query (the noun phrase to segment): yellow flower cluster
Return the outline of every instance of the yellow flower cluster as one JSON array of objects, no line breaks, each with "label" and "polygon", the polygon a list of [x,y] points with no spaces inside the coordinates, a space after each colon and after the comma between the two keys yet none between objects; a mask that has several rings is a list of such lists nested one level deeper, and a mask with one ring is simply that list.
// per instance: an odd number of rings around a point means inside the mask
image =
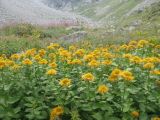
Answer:
[{"label": "yellow flower cluster", "polygon": [[65,78],[63,79],[61,79],[59,83],[61,86],[66,87],[70,86],[71,84],[71,79]]},{"label": "yellow flower cluster", "polygon": [[82,75],[82,79],[86,81],[92,81],[96,78],[92,75],[94,74],[89,73],[85,73],[87,74]]},{"label": "yellow flower cluster", "polygon": [[133,117],[138,118],[140,114],[138,111],[132,111],[131,114]]},{"label": "yellow flower cluster", "polygon": [[51,69],[47,71],[46,74],[49,75],[56,75],[57,73],[58,72],[54,69]]},{"label": "yellow flower cluster", "polygon": [[121,78],[120,77],[127,81],[130,81],[134,79],[134,78],[131,72],[127,71],[123,71],[119,69],[114,69],[108,79],[111,81],[115,81],[119,79],[117,78]]},{"label": "yellow flower cluster", "polygon": [[56,118],[63,114],[64,111],[62,107],[61,106],[57,106],[59,107],[56,107],[51,110],[50,116],[50,120],[56,120]]},{"label": "yellow flower cluster", "polygon": [[101,85],[99,86],[97,91],[99,92],[97,93],[103,94],[108,92],[109,90],[109,88],[105,85]]}]

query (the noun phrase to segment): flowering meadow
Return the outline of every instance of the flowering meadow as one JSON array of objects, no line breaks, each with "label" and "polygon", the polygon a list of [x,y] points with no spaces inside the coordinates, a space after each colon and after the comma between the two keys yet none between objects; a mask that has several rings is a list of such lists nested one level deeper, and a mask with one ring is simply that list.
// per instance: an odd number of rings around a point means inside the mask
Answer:
[{"label": "flowering meadow", "polygon": [[157,44],[151,41],[143,40],[131,41],[129,43],[121,45],[109,45],[94,48],[88,43],[84,44],[80,49],[78,45],[73,45],[66,47],[62,46],[56,43],[52,43],[47,47],[43,49],[39,49],[33,48],[21,53],[14,54],[8,57],[4,54],[0,55],[0,119],[5,120],[160,120],[160,44]]}]

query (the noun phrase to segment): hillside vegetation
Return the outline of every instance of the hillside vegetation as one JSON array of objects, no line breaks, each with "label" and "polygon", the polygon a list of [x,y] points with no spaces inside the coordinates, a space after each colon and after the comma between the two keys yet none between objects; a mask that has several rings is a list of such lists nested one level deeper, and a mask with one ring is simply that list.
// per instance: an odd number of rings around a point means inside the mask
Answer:
[{"label": "hillside vegetation", "polygon": [[[130,19],[131,16],[132,18],[132,14],[134,14],[136,12],[140,12],[141,14],[145,13],[145,7],[149,8],[154,9],[154,6],[150,6],[154,3],[160,2],[159,0],[151,0],[153,1],[147,0],[102,0],[102,1],[94,3],[90,3],[90,4],[79,7],[75,10],[80,14],[89,17],[96,21],[102,22],[103,24],[110,25],[118,25],[125,20]],[[137,19],[132,19],[132,22],[135,22],[133,21]]]},{"label": "hillside vegetation", "polygon": [[[160,120],[160,4],[159,0],[78,0],[73,9],[69,4],[77,0],[49,0],[50,5],[43,0],[0,0],[0,120]],[[64,21],[71,18],[76,20],[78,24],[68,24]],[[21,22],[17,21],[21,18],[26,21]],[[64,3],[57,8],[58,3]],[[10,22],[16,20],[18,24]],[[10,24],[4,24],[7,20]],[[59,25],[58,20],[62,21]],[[62,12],[68,10],[69,12]]]}]

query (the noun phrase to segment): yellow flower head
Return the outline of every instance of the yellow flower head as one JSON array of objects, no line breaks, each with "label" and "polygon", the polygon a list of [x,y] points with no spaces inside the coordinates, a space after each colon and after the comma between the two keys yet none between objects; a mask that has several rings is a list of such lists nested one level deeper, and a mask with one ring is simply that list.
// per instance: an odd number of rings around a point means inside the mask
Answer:
[{"label": "yellow flower head", "polygon": [[40,51],[39,49],[39,54],[41,57],[45,55],[46,53],[47,52],[43,49],[41,49]]},{"label": "yellow flower head", "polygon": [[11,54],[11,59],[12,59],[16,60],[20,58],[20,55],[18,54],[13,54],[12,56]]},{"label": "yellow flower head", "polygon": [[139,113],[138,111],[132,111],[131,114],[133,117],[138,118],[140,114]]},{"label": "yellow flower head", "polygon": [[4,68],[6,65],[5,60],[0,60],[0,69]]},{"label": "yellow flower head", "polygon": [[97,91],[99,92],[97,93],[103,94],[108,92],[109,90],[109,88],[105,85],[101,85],[99,86]]},{"label": "yellow flower head", "polygon": [[32,65],[32,61],[30,59],[26,59],[21,62],[25,65]]},{"label": "yellow flower head", "polygon": [[123,71],[121,70],[116,68],[116,69],[113,70],[111,74],[114,75],[121,75],[119,74]]},{"label": "yellow flower head", "polygon": [[72,51],[76,50],[76,47],[72,45],[73,46],[69,46],[69,50]]},{"label": "yellow flower head", "polygon": [[125,54],[124,53],[123,58],[128,58],[129,59],[133,56],[130,54]]},{"label": "yellow flower head", "polygon": [[109,81],[113,82],[117,80],[122,71],[119,69],[114,69],[108,79],[109,79]]},{"label": "yellow flower head", "polygon": [[127,71],[124,71],[121,73],[121,77],[128,81],[130,81],[134,79],[134,78],[131,72]]},{"label": "yellow flower head", "polygon": [[41,59],[38,63],[44,65],[48,63],[49,62],[45,59]]},{"label": "yellow flower head", "polygon": [[150,120],[160,120],[160,117],[154,117]]},{"label": "yellow flower head", "polygon": [[136,56],[132,56],[130,59],[131,62],[137,63],[141,63],[142,61],[142,59],[140,57]]},{"label": "yellow flower head", "polygon": [[82,75],[82,79],[86,81],[93,81],[94,80],[94,76],[90,73],[85,73],[87,74]]},{"label": "yellow flower head", "polygon": [[160,70],[154,70],[150,72],[151,74],[160,75]]},{"label": "yellow flower head", "polygon": [[160,44],[158,45],[155,46],[156,49],[160,49]]},{"label": "yellow flower head", "polygon": [[104,65],[111,65],[112,63],[112,61],[108,60],[106,60],[101,63]]},{"label": "yellow flower head", "polygon": [[76,65],[81,65],[82,63],[83,62],[79,59],[75,59],[67,63],[75,65],[78,64]]},{"label": "yellow flower head", "polygon": [[32,49],[30,49],[25,52],[25,55],[28,56],[34,56],[36,52],[36,49],[34,48]]},{"label": "yellow flower head", "polygon": [[7,59],[5,61],[6,66],[10,66],[14,65],[14,61]]},{"label": "yellow flower head", "polygon": [[96,60],[92,60],[92,61],[88,63],[88,66],[93,67],[98,67],[100,63]]},{"label": "yellow flower head", "polygon": [[40,55],[35,55],[34,58],[36,61],[40,61],[42,59]]},{"label": "yellow flower head", "polygon": [[152,63],[146,63],[143,67],[146,69],[150,69],[154,68],[154,64]]},{"label": "yellow flower head", "polygon": [[51,53],[48,55],[51,60],[55,59],[56,58],[56,54],[55,53]]},{"label": "yellow flower head", "polygon": [[129,42],[129,45],[133,45],[136,46],[137,45],[137,41],[133,40]]},{"label": "yellow flower head", "polygon": [[71,57],[71,53],[70,52],[66,50],[63,50],[59,52],[59,55],[62,57],[67,58]]},{"label": "yellow flower head", "polygon": [[20,65],[16,64],[14,64],[11,68],[12,70],[16,70],[15,71],[20,69],[22,67]]},{"label": "yellow flower head", "polygon": [[47,71],[46,74],[49,75],[56,75],[57,73],[58,72],[54,69],[51,69]]},{"label": "yellow flower head", "polygon": [[114,57],[114,55],[108,52],[106,54],[105,52],[103,56],[105,56],[103,57],[109,59]]},{"label": "yellow flower head", "polygon": [[59,83],[60,85],[64,87],[68,87],[71,83],[71,79],[65,78],[63,79],[61,79]]},{"label": "yellow flower head", "polygon": [[54,108],[51,110],[50,116],[50,120],[55,120],[55,118],[63,114],[64,111],[62,107],[59,106]]},{"label": "yellow flower head", "polygon": [[55,68],[57,67],[57,64],[54,62],[53,62],[49,64],[50,67]]},{"label": "yellow flower head", "polygon": [[86,60],[88,62],[95,59],[95,56],[93,54],[89,54],[87,56],[86,54],[83,58],[85,62]]},{"label": "yellow flower head", "polygon": [[84,55],[85,51],[84,49],[79,49],[75,52],[75,56],[76,55],[80,57]]}]

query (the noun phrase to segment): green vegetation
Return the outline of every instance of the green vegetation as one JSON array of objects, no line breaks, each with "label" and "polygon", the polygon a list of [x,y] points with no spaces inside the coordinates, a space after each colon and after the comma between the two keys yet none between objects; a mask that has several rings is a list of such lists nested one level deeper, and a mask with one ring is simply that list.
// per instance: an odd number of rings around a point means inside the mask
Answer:
[{"label": "green vegetation", "polygon": [[70,33],[74,31],[69,30],[67,31],[65,27],[50,27],[46,28],[37,26],[35,26],[28,24],[18,24],[20,25],[16,25],[10,26],[0,29],[0,54],[5,54],[9,55],[15,53],[21,52],[27,49],[34,48],[42,48],[44,47],[51,42],[53,42],[59,38],[69,34]]},{"label": "green vegetation", "polygon": [[160,64],[159,52],[160,44],[145,40],[141,40],[139,41],[130,41],[129,43],[120,45],[113,44],[109,45],[104,43],[105,46],[96,47],[87,41],[82,44],[83,48],[77,45],[65,46],[65,47],[55,43],[52,43],[48,46],[42,49],[30,49],[18,54],[13,54],[7,58],[4,54],[0,58],[0,113],[0,119],[5,120],[62,120],[138,120],[160,120],[160,93],[159,95],[160,87]]}]

